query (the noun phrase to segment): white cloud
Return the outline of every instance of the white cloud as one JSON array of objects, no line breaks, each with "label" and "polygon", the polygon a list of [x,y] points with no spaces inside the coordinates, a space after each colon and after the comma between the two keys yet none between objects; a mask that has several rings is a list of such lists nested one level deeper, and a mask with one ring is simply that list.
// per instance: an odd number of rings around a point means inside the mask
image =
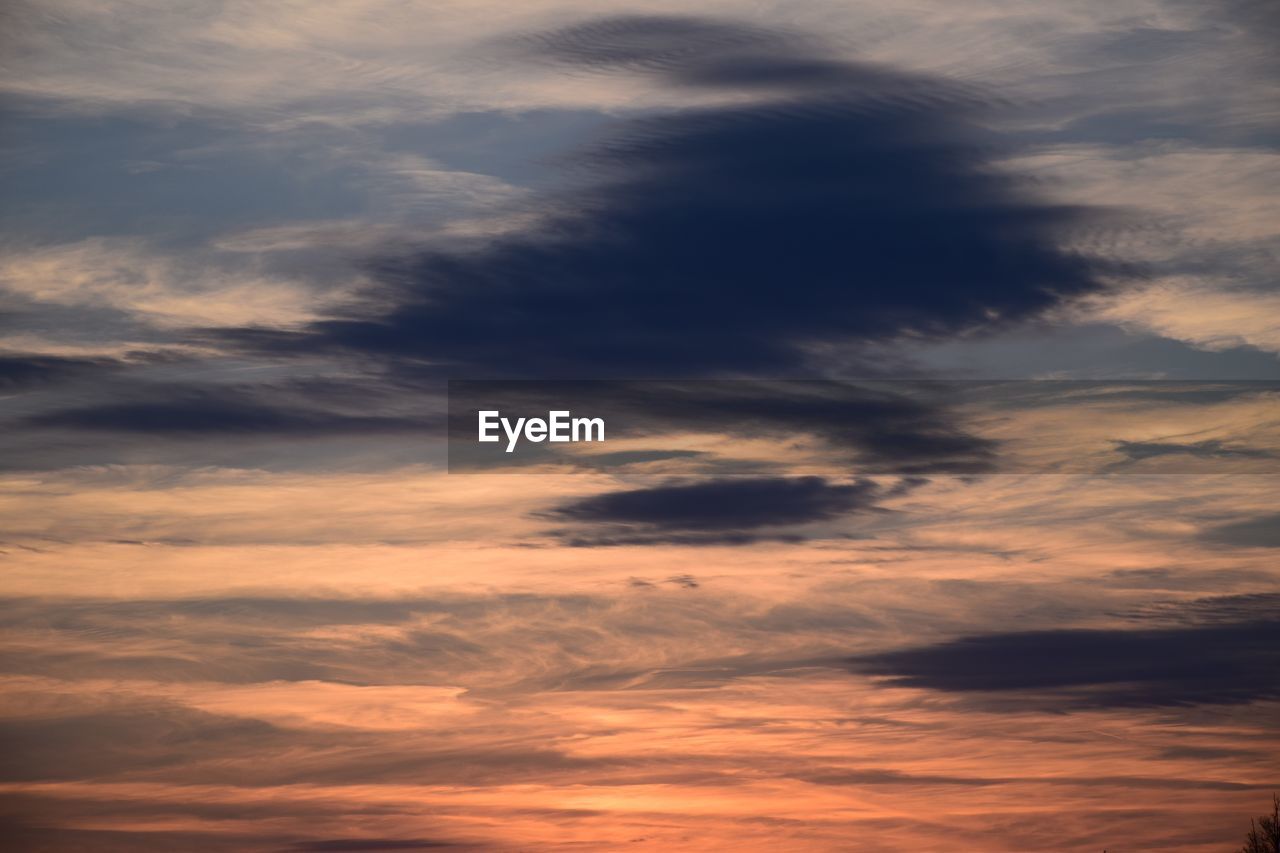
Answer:
[{"label": "white cloud", "polygon": [[314,317],[326,300],[298,281],[254,274],[249,269],[237,272],[219,268],[205,258],[185,256],[181,259],[147,249],[139,240],[92,238],[72,243],[12,250],[0,261],[0,288],[37,304],[119,309],[157,326],[233,326],[256,323],[291,326]]},{"label": "white cloud", "polygon": [[1057,198],[1070,203],[1107,206],[1141,213],[1142,223],[1128,232],[1127,250],[1140,249],[1146,259],[1166,259],[1186,250],[1211,248],[1216,244],[1233,244],[1280,237],[1280,153],[1259,149],[1201,147],[1178,142],[1151,142],[1133,145],[1062,145],[1045,148],[1010,161],[1008,165],[1020,173],[1033,175]]},{"label": "white cloud", "polygon": [[1280,354],[1280,292],[1230,291],[1196,278],[1167,278],[1148,287],[1124,292],[1097,305],[1095,309],[1097,318],[1122,325],[1142,328],[1170,338],[1184,341],[1202,349],[1220,351],[1245,345]]},{"label": "white cloud", "polygon": [[[615,107],[653,100],[657,94],[623,78],[564,74],[562,69],[507,62],[489,51],[497,37],[567,24],[603,14],[712,15],[820,33],[845,51],[867,59],[993,83],[1027,94],[1053,94],[1076,73],[1096,68],[1099,57],[1081,46],[1132,28],[1190,28],[1198,25],[1195,13],[1160,0],[1066,0],[1048,5],[994,0],[961,4],[940,0],[851,4],[822,0],[754,2],[747,0],[708,0],[695,9],[675,0],[649,0],[606,9],[587,0],[533,0],[518,4],[479,0],[428,3],[393,0],[343,0],[322,4],[293,0],[200,3],[145,0],[45,0],[18,6],[9,16],[19,50],[10,52],[8,92],[68,99],[89,106],[146,105],[163,109],[205,108],[254,113],[258,121],[327,121],[369,123],[472,109],[519,109],[550,106]],[[1174,93],[1204,79],[1196,67],[1167,67],[1159,77],[1159,86]],[[1129,75],[1124,85],[1151,95],[1151,75]],[[1223,42],[1233,46],[1237,33],[1229,26],[1216,29]],[[1214,63],[1231,54],[1215,42],[1208,46]]]},{"label": "white cloud", "polygon": [[1129,287],[1076,307],[1073,319],[1107,322],[1155,333],[1209,350],[1223,350],[1245,345],[1280,353],[1280,294],[1277,290],[1275,255],[1280,242],[1280,154],[1271,151],[1195,147],[1183,143],[1153,142],[1136,146],[1076,145],[1052,147],[1009,163],[1018,172],[1035,175],[1054,196],[1069,203],[1108,207],[1126,212],[1127,224],[1079,234],[1082,249],[1152,265],[1156,277],[1146,285]]}]

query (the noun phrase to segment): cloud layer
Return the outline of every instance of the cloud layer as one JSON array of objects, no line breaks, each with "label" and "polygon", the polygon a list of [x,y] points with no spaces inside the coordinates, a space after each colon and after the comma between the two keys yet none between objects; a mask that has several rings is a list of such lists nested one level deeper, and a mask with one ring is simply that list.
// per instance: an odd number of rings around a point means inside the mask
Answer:
[{"label": "cloud layer", "polygon": [[[0,738],[0,836],[20,849],[269,853],[335,850],[759,850],[1222,851],[1279,784],[1275,392],[1275,12],[1264,3],[1125,0],[868,2],[707,0],[695,18],[676,0],[641,0],[612,18],[582,0],[494,3],[18,0],[6,18],[4,263],[0,263]],[[608,382],[609,443],[536,458],[517,471],[443,472],[441,378],[458,376],[688,378],[690,383]],[[1120,378],[1118,382],[935,383],[955,377]],[[785,377],[909,378],[900,384],[773,381]],[[550,409],[563,389],[509,402]]]}]

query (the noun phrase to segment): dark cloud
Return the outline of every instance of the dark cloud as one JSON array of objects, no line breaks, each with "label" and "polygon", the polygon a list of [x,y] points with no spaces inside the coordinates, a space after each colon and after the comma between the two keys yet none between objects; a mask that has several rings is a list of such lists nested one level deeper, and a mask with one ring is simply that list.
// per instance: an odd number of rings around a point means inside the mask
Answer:
[{"label": "dark cloud", "polygon": [[882,768],[831,769],[796,775],[799,779],[819,785],[864,787],[868,786],[903,785],[982,787],[1011,784],[1034,784],[1060,786],[1096,787],[1102,785],[1116,785],[1130,788],[1164,790],[1268,790],[1271,786],[1265,783],[1254,784],[1225,781],[1192,779],[1102,776],[1092,777],[987,777],[914,774]]},{"label": "dark cloud", "polygon": [[[1280,76],[1280,62],[1273,47],[1280,38],[1280,7],[1269,0],[1220,0],[1210,4],[1189,4],[1217,24],[1224,21],[1235,28],[1238,33],[1244,37],[1242,47],[1250,48],[1246,57],[1256,62],[1258,67],[1274,79]],[[1277,110],[1272,106],[1265,116],[1273,121],[1277,118]]]},{"label": "dark cloud", "polygon": [[816,770],[796,777],[812,784],[828,786],[851,786],[860,787],[890,785],[912,785],[980,787],[1000,784],[1006,780],[980,777],[915,774],[884,768],[831,768]]},{"label": "dark cloud", "polygon": [[1256,592],[1232,595],[1217,595],[1188,602],[1182,602],[1166,608],[1165,617],[1177,620],[1182,624],[1227,624],[1239,622],[1265,621],[1273,618],[1280,610],[1280,592]]},{"label": "dark cloud", "polygon": [[1280,698],[1280,620],[1270,619],[1248,622],[1137,629],[1057,630],[971,636],[933,645],[861,656],[850,661],[855,672],[884,677],[893,685],[963,693],[985,694],[998,704],[1003,700],[1016,705],[1049,705],[1055,707],[1123,707],[1245,703],[1256,700]]},{"label": "dark cloud", "polygon": [[620,525],[602,530],[570,530],[560,529],[548,531],[549,535],[557,536],[565,545],[572,547],[614,547],[644,545],[662,545],[696,547],[717,546],[745,546],[762,543],[782,543],[799,544],[806,541],[806,537],[800,534],[785,532],[748,532],[742,531],[680,532],[645,530],[628,530]]},{"label": "dark cloud", "polygon": [[48,356],[12,354],[0,356],[0,390],[12,390],[55,383],[81,377],[92,373],[113,369],[118,366],[115,362],[104,359],[83,359]]},{"label": "dark cloud", "polygon": [[1099,578],[1102,583],[1120,589],[1141,589],[1196,590],[1204,592],[1220,591],[1245,585],[1255,586],[1271,582],[1272,576],[1262,569],[1192,569],[1176,567],[1156,567],[1152,568],[1116,569]]},{"label": "dark cloud", "polygon": [[1114,441],[1117,451],[1134,461],[1150,458],[1174,455],[1187,455],[1199,458],[1244,458],[1267,459],[1276,457],[1274,453],[1265,449],[1227,445],[1217,440],[1208,440],[1190,443],[1130,441]]},{"label": "dark cloud", "polygon": [[1190,745],[1177,745],[1160,750],[1161,757],[1173,760],[1210,760],[1249,758],[1255,756],[1256,752],[1247,748],[1214,747]]},{"label": "dark cloud", "polygon": [[576,544],[747,544],[769,536],[756,533],[762,528],[785,527],[832,519],[850,513],[878,509],[876,502],[886,491],[874,481],[861,480],[848,484],[834,484],[821,477],[812,477],[731,479],[644,488],[593,495],[558,507],[542,515],[561,521],[605,526],[603,533],[560,532]]},{"label": "dark cloud", "polygon": [[1101,275],[1120,271],[1062,248],[1064,231],[1090,218],[1087,212],[1046,203],[992,165],[1001,141],[978,130],[972,114],[980,102],[951,84],[876,67],[827,59],[809,41],[725,23],[695,19],[622,17],[529,38],[542,55],[581,68],[641,71],[677,88],[715,88],[735,97],[731,106],[686,109],[623,122],[602,142],[576,155],[582,186],[539,201],[540,225],[464,250],[433,249],[376,263],[377,298],[367,313],[312,323],[300,332],[248,328],[229,335],[240,344],[276,352],[363,353],[426,372],[532,376],[663,375],[808,370],[814,350],[829,344],[909,335],[946,336],[1028,318],[1073,297],[1099,291]]},{"label": "dark cloud", "polygon": [[870,507],[881,491],[875,483],[866,480],[847,485],[834,485],[819,477],[726,480],[683,485],[674,485],[607,493],[586,498],[557,508],[549,514],[566,520],[639,524],[666,530],[705,530],[738,529],[803,523],[832,518],[845,513]]},{"label": "dark cloud", "polygon": [[[71,796],[47,796],[26,791],[8,792],[0,809],[0,835],[13,851],[109,851],[113,853],[146,853],[178,851],[185,853],[295,850],[309,837],[321,842],[338,840],[352,822],[379,812],[379,808],[348,801],[340,812],[335,810],[331,801],[310,802],[261,796],[256,802],[210,798],[194,792],[190,797],[138,798],[90,786]],[[154,827],[182,822],[207,826],[205,831],[160,830]],[[76,827],[120,824],[126,819],[139,829],[89,829]],[[487,849],[481,844],[466,845],[455,841],[455,846],[464,849]],[[248,832],[240,829],[250,821],[261,822]],[[443,838],[412,839],[446,843]]]},{"label": "dark cloud", "polygon": [[1211,527],[1200,533],[1199,537],[1202,541],[1218,544],[1240,547],[1262,547],[1275,548],[1280,547],[1280,513],[1276,513]]},{"label": "dark cloud", "polygon": [[227,754],[269,747],[281,739],[281,731],[261,721],[210,714],[159,704],[153,706],[103,710],[63,716],[4,720],[0,725],[0,739],[7,757],[0,779],[9,782],[76,779],[89,777],[146,775],[190,766],[195,748]]},{"label": "dark cloud", "polygon": [[[109,465],[150,465],[180,468],[227,467],[283,471],[322,469],[326,471],[383,470],[413,464],[443,462],[444,405],[438,396],[406,391],[395,384],[355,379],[330,380],[297,378],[257,383],[200,382],[197,378],[179,382],[157,382],[127,371],[103,381],[79,381],[70,394],[27,395],[0,424],[0,470],[43,470]],[[201,366],[182,365],[154,370],[153,374],[201,374]]]},{"label": "dark cloud", "polygon": [[1274,379],[1237,379],[1208,381],[1193,379],[1132,379],[1110,380],[1078,379],[1037,379],[1033,380],[967,380],[950,383],[963,398],[975,402],[986,402],[1010,408],[1039,408],[1047,405],[1067,403],[1075,405],[1126,405],[1135,406],[1150,403],[1191,408],[1206,407],[1236,400],[1268,400],[1280,390],[1280,384]]},{"label": "dark cloud", "polygon": [[457,848],[465,845],[450,841],[426,839],[347,838],[297,842],[289,846],[287,850],[299,853],[352,853],[356,851],[400,851],[425,850],[447,848]]},{"label": "dark cloud", "polygon": [[[10,850],[26,853],[55,853],[74,850],[116,853],[167,853],[178,850],[188,853],[242,853],[246,850],[261,849],[262,837],[225,832],[188,832],[147,829],[137,830],[79,829],[68,826],[27,826],[19,820],[12,826],[0,827],[0,832]],[[81,816],[75,812],[78,800],[67,804],[59,803],[61,810],[46,808],[51,820],[72,823]]]},{"label": "dark cloud", "polygon": [[305,408],[283,400],[276,402],[240,390],[191,388],[173,391],[160,399],[101,403],[32,415],[23,422],[28,427],[177,436],[200,436],[210,434],[255,434],[320,435],[355,433],[421,431],[436,424],[410,418],[360,415]]},{"label": "dark cloud", "polygon": [[[1188,601],[1176,598],[1156,601],[1137,607],[1121,611],[1118,615],[1136,625],[1181,628],[1185,627],[1226,626],[1272,622],[1280,609],[1280,592],[1249,592],[1237,594],[1213,595]],[[1273,583],[1273,576],[1264,575],[1253,579],[1253,583]],[[1220,590],[1224,583],[1206,587],[1211,590]]]}]

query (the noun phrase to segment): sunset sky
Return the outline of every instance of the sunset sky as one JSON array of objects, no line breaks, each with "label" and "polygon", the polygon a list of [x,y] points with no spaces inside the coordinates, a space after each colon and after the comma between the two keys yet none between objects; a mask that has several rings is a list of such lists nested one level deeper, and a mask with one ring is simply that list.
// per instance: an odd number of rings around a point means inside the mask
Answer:
[{"label": "sunset sky", "polygon": [[[1280,12],[1266,0],[708,0],[704,3],[450,0],[17,0],[0,17],[0,622],[0,847],[21,851],[957,851],[1235,851],[1280,784]],[[603,414],[608,440],[472,462],[449,417],[472,412],[469,393]]]}]

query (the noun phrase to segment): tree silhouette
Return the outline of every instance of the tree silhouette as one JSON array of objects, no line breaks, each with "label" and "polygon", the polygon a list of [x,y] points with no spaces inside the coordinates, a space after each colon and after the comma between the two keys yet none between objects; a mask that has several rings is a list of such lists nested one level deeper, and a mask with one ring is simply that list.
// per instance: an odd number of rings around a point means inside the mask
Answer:
[{"label": "tree silhouette", "polygon": [[1280,796],[1273,794],[1273,808],[1271,813],[1251,822],[1251,829],[1241,853],[1280,853]]}]

